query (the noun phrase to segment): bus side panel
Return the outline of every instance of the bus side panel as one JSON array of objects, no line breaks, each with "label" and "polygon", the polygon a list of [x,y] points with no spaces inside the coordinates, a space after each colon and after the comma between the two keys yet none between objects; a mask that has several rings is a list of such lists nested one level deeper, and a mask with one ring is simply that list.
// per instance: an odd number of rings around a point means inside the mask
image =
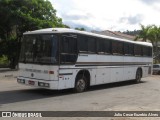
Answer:
[{"label": "bus side panel", "polygon": [[116,82],[123,81],[123,66],[119,68],[114,67],[116,68],[111,68],[111,82]]},{"label": "bus side panel", "polygon": [[127,80],[131,80],[135,79],[136,73],[136,71],[137,67],[131,66],[125,66],[124,69],[124,77],[123,75],[124,79],[123,77],[124,81]]},{"label": "bus side panel", "polygon": [[138,67],[137,67],[133,64],[135,63],[137,59],[135,57],[131,56],[124,56],[124,65],[125,63],[124,68],[124,79],[123,77],[124,81],[127,80],[131,80],[135,79],[136,73],[136,71]]},{"label": "bus side panel", "polygon": [[144,66],[143,68],[142,66],[142,74],[143,72],[142,77],[147,77],[148,75],[148,71],[149,67],[148,66]]},{"label": "bus side panel", "polygon": [[96,73],[97,69],[95,68],[91,68],[88,70],[90,74],[90,85],[95,85],[96,83]]},{"label": "bus side panel", "polygon": [[[78,55],[77,64],[76,62],[77,67],[76,67],[79,73],[80,70],[88,70],[90,74],[90,85],[95,85],[96,83],[96,75],[97,61],[97,55],[95,54],[89,54],[81,53]],[[77,73],[76,74],[77,76]]]},{"label": "bus side panel", "polygon": [[123,75],[124,67],[123,65],[124,61],[124,57],[122,56],[114,56],[113,54],[111,61],[113,62],[111,68],[111,81],[114,82],[123,81],[123,77],[124,73]]},{"label": "bus side panel", "polygon": [[97,71],[96,78],[96,84],[100,84],[109,83],[111,82],[111,78],[110,80],[111,76],[111,70],[110,72],[111,68],[107,67],[98,67],[96,71]]},{"label": "bus side panel", "polygon": [[80,53],[78,56],[77,63],[79,65],[85,65],[85,64],[89,66],[93,66],[96,61],[97,63],[97,57],[96,59],[97,55],[95,54],[89,54],[83,53],[85,54]]},{"label": "bus side panel", "polygon": [[59,87],[57,88],[61,89],[74,88],[76,79],[76,75],[77,76],[79,71],[84,70],[88,70],[90,74],[90,85],[95,85],[96,69],[84,67],[83,69],[81,68],[75,68],[74,66],[70,67],[72,66],[68,67],[70,66],[66,67],[67,66],[61,66],[61,69],[59,71]]},{"label": "bus side panel", "polygon": [[146,65],[148,66],[143,67],[143,76],[141,77],[146,77],[150,75],[151,75],[151,70],[152,66],[151,62],[152,64],[153,60],[152,58],[145,57],[147,58],[143,58],[143,61],[146,62],[150,62],[150,64]]},{"label": "bus side panel", "polygon": [[72,84],[73,74],[73,70],[69,68],[69,66],[67,67],[70,69],[63,68],[65,69],[61,68],[59,70],[59,76],[58,74],[59,78],[59,84],[58,89],[63,89],[72,88]]},{"label": "bus side panel", "polygon": [[100,66],[97,67],[96,72],[96,84],[100,84],[109,83],[111,82],[111,68],[109,67],[110,65],[111,60],[112,56],[110,55],[97,55],[97,62],[101,62]]},{"label": "bus side panel", "polygon": [[54,71],[54,75],[52,74],[50,74],[50,80],[58,80],[58,76],[59,66],[49,66],[49,70]]}]

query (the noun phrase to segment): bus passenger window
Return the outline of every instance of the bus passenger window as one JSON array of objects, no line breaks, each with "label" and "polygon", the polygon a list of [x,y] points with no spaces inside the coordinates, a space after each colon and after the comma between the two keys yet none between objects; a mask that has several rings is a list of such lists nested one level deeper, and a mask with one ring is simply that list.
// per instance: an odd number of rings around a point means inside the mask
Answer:
[{"label": "bus passenger window", "polygon": [[65,35],[63,37],[62,35],[61,46],[60,44],[61,48],[61,63],[72,63],[76,62],[77,56],[77,41],[76,37],[75,37],[68,35],[69,36]]},{"label": "bus passenger window", "polygon": [[88,52],[91,52],[96,53],[96,39],[94,38],[88,37]]},{"label": "bus passenger window", "polygon": [[133,44],[129,44],[129,54],[133,56],[134,54],[134,45]]},{"label": "bus passenger window", "polygon": [[87,52],[88,50],[88,40],[86,36],[82,35],[78,35],[78,48],[80,52]]},{"label": "bus passenger window", "polygon": [[98,45],[97,43],[97,49],[98,53],[105,53],[105,46],[104,41],[106,40],[102,39],[98,39],[97,41]]},{"label": "bus passenger window", "polygon": [[135,56],[141,56],[142,54],[142,47],[139,45],[134,45],[134,52]]},{"label": "bus passenger window", "polygon": [[62,43],[61,49],[62,53],[76,53],[77,51],[76,45],[76,41],[75,38],[71,37],[63,37],[62,41],[61,45]]},{"label": "bus passenger window", "polygon": [[148,52],[148,48],[144,46],[143,47],[143,56],[147,56]]},{"label": "bus passenger window", "polygon": [[150,47],[148,47],[148,54],[146,54],[150,57],[152,57],[152,48]]},{"label": "bus passenger window", "polygon": [[102,53],[100,54],[104,53],[103,54],[105,53],[110,54],[111,52],[111,41],[107,39],[98,39],[97,42],[98,42],[97,47],[98,53]]},{"label": "bus passenger window", "polygon": [[105,49],[105,53],[109,53],[110,55],[111,51],[111,41],[107,39],[107,40],[104,41]]},{"label": "bus passenger window", "polygon": [[133,44],[129,43],[124,43],[124,55],[133,55],[134,51],[134,47]]},{"label": "bus passenger window", "polygon": [[112,41],[112,53],[115,54],[123,54],[123,43],[121,42],[116,41]]},{"label": "bus passenger window", "polygon": [[124,55],[129,55],[129,43],[124,43]]}]

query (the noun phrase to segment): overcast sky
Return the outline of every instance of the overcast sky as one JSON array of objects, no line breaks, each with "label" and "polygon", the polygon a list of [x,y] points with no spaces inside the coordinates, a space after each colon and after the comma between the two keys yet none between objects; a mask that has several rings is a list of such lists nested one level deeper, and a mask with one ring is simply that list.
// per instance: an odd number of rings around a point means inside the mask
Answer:
[{"label": "overcast sky", "polygon": [[151,24],[160,25],[160,0],[50,0],[53,5],[53,6],[57,11],[57,15],[62,18],[64,23],[68,25],[72,28],[79,27],[83,27],[87,29],[88,30],[105,30],[122,31],[140,29],[139,23],[140,24],[146,25]]}]

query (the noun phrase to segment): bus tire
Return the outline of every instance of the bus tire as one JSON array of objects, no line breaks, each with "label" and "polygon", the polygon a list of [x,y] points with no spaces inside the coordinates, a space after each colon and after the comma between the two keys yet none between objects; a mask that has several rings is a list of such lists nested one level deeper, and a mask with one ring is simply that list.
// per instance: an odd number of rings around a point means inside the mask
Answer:
[{"label": "bus tire", "polygon": [[141,69],[137,69],[135,82],[138,83],[140,83],[142,77],[142,73]]},{"label": "bus tire", "polygon": [[78,76],[75,82],[75,84],[74,91],[78,93],[84,92],[87,88],[87,80],[85,76]]}]

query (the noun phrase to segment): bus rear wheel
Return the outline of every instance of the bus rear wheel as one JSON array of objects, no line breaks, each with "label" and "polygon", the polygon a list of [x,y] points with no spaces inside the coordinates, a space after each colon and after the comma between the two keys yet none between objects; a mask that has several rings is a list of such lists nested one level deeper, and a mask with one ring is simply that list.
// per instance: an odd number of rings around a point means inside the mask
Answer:
[{"label": "bus rear wheel", "polygon": [[87,86],[87,81],[85,76],[81,77],[83,76],[78,76],[80,77],[77,77],[75,84],[75,86],[74,91],[78,93],[83,92],[86,90]]},{"label": "bus rear wheel", "polygon": [[138,69],[136,73],[136,77],[135,81],[136,83],[140,83],[142,77],[142,73],[140,69]]}]

